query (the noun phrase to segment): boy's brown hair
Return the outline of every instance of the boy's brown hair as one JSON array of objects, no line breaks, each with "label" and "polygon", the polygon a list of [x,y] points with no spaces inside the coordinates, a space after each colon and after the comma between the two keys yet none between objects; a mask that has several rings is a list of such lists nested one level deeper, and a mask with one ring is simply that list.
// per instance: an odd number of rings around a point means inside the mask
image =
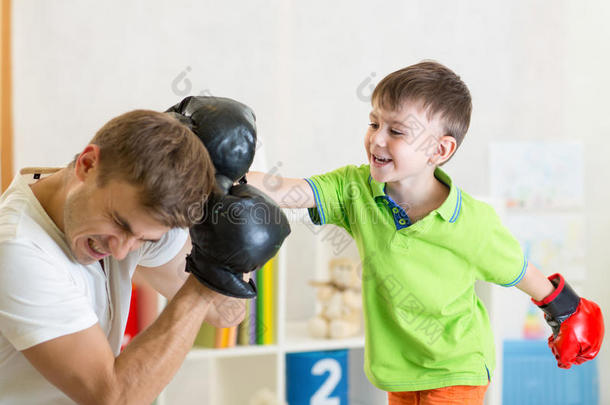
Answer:
[{"label": "boy's brown hair", "polygon": [[458,75],[438,62],[432,61],[424,61],[391,73],[379,82],[372,95],[372,102],[382,108],[395,111],[400,109],[403,103],[408,102],[421,103],[429,118],[439,113],[444,127],[445,134],[454,137],[459,147],[469,127],[472,105],[470,93],[467,87]]},{"label": "boy's brown hair", "polygon": [[140,202],[157,221],[169,227],[188,227],[199,219],[192,213],[201,212],[202,204],[209,195],[215,183],[215,169],[207,151],[201,141],[190,129],[168,114],[146,110],[134,110],[112,119],[99,130],[90,142],[100,147],[98,186],[102,187],[111,180],[121,180],[140,189]]}]

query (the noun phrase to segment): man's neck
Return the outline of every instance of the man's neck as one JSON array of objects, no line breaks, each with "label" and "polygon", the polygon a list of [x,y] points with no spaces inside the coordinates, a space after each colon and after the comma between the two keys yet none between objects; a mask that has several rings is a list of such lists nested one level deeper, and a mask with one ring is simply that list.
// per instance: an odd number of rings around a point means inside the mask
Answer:
[{"label": "man's neck", "polygon": [[43,208],[59,229],[63,232],[63,210],[68,188],[68,169],[64,168],[55,173],[36,182],[30,185],[31,190]]}]

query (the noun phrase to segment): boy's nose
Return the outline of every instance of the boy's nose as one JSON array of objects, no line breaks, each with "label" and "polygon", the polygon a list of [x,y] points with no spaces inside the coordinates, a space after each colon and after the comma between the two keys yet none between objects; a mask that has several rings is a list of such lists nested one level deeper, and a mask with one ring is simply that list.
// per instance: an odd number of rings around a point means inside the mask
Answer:
[{"label": "boy's nose", "polygon": [[378,129],[378,130],[372,133],[371,136],[370,143],[373,145],[377,146],[384,147],[386,143],[385,133],[382,129]]}]

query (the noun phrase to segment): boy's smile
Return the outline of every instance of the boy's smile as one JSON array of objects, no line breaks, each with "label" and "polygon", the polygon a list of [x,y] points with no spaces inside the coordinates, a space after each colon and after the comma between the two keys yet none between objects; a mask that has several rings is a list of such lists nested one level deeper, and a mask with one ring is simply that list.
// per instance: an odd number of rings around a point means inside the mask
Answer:
[{"label": "boy's smile", "polygon": [[387,158],[378,155],[372,154],[371,157],[371,164],[377,167],[382,167],[389,164],[392,160],[391,158]]}]

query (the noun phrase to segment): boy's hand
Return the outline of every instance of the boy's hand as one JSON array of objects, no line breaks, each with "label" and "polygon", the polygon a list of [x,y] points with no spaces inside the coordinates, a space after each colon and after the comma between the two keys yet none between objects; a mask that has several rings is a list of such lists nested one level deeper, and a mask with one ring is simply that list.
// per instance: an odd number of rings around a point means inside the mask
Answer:
[{"label": "boy's hand", "polygon": [[595,357],[600,349],[604,334],[603,316],[599,307],[596,303],[579,297],[565,281],[561,274],[554,274],[548,278],[556,288],[553,293],[541,301],[531,300],[545,312],[545,319],[554,332],[548,339],[548,344],[558,362],[558,367],[568,369],[573,364],[580,364]]}]

